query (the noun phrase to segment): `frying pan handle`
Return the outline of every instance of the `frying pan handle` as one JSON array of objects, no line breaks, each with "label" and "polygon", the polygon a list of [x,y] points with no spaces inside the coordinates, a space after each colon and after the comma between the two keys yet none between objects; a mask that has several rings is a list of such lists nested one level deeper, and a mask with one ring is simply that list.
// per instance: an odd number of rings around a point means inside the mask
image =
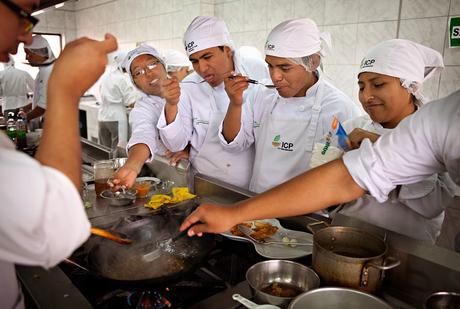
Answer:
[{"label": "frying pan handle", "polygon": [[322,228],[315,228],[316,226],[325,225],[323,226],[328,227],[330,226],[327,222],[323,221],[320,221],[316,222],[307,224],[307,228],[313,235],[318,230]]}]

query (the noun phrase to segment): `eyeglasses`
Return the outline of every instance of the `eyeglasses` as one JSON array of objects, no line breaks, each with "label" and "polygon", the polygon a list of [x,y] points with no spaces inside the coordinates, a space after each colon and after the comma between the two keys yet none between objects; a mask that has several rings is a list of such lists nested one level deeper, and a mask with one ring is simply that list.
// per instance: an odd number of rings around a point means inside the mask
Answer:
[{"label": "eyeglasses", "polygon": [[24,21],[23,30],[22,28],[23,33],[29,33],[39,21],[40,20],[25,11],[20,7],[11,1],[9,0],[0,0],[0,2],[4,4]]},{"label": "eyeglasses", "polygon": [[159,62],[158,60],[156,61],[154,61],[148,64],[143,68],[141,68],[134,70],[132,74],[135,79],[139,78],[146,75],[147,71],[151,71],[156,68]]}]

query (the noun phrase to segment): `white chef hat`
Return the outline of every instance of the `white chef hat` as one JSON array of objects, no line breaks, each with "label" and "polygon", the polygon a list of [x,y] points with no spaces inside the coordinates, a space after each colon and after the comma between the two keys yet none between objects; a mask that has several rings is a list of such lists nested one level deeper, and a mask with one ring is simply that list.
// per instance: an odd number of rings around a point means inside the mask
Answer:
[{"label": "white chef hat", "polygon": [[32,43],[28,45],[24,45],[24,48],[29,50],[33,53],[42,56],[47,57],[47,60],[42,64],[47,64],[53,62],[55,59],[55,57],[48,42],[43,36],[39,35],[34,35],[33,38]]},{"label": "white chef hat", "polygon": [[328,32],[321,33],[317,27],[316,23],[312,20],[307,18],[298,19],[288,20],[281,23],[274,28],[272,30],[268,36],[265,46],[265,54],[271,56],[290,58],[298,58],[313,55],[311,54],[319,53],[322,57],[331,49],[331,38]]},{"label": "white chef hat", "polygon": [[185,54],[176,50],[170,49],[171,50],[166,50],[163,55],[166,65],[169,67],[173,66],[174,67],[188,67],[189,70],[193,69],[192,65],[190,61]]},{"label": "white chef hat", "polygon": [[230,38],[230,35],[225,22],[215,17],[209,16],[197,16],[188,27],[184,35],[184,44],[187,56],[189,56],[194,53],[208,48],[220,46],[227,46],[234,50],[233,43]]},{"label": "white chef hat", "polygon": [[133,85],[137,85],[136,84],[133,79],[131,72],[131,65],[134,60],[138,57],[142,55],[150,55],[158,59],[165,69],[166,69],[166,65],[163,58],[162,57],[158,50],[157,50],[153,47],[146,44],[141,44],[136,48],[128,52],[128,53],[124,59],[122,64],[122,68],[123,68],[128,72]]},{"label": "white chef hat", "polygon": [[166,68],[166,65],[164,60],[158,50],[157,50],[153,47],[146,44],[142,44],[130,51],[128,53],[124,59],[122,65],[129,74],[130,72],[130,68],[133,61],[135,59],[141,55],[150,55],[158,59],[162,65]]},{"label": "white chef hat", "polygon": [[372,72],[400,78],[403,86],[411,93],[415,95],[418,100],[423,101],[423,97],[420,92],[420,88],[424,81],[428,79],[444,68],[442,56],[439,52],[433,49],[411,41],[402,39],[393,39],[382,42],[370,49],[361,62],[358,75],[364,72]]}]

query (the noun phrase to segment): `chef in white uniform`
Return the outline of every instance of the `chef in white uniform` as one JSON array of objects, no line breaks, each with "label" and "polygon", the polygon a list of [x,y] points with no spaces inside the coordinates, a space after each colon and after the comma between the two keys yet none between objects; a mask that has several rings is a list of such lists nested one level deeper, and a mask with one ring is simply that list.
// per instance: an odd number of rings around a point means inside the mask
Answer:
[{"label": "chef in white uniform", "polygon": [[[374,142],[382,135],[387,133],[396,127],[401,120],[413,114],[427,100],[423,97],[421,89],[424,82],[444,68],[441,54],[435,50],[407,40],[393,39],[381,43],[372,48],[362,60],[358,76],[359,92],[359,98],[364,109],[368,114],[346,122],[342,125],[348,133],[354,148],[358,148],[363,139],[367,138]],[[375,198],[367,194],[355,201],[345,204],[339,213],[358,218],[366,222],[418,239],[434,243],[440,231],[444,216],[444,210],[452,201],[455,194],[456,186],[446,173],[432,175],[419,182],[400,186],[390,194],[390,199],[383,203],[379,203]]]},{"label": "chef in white uniform", "polygon": [[166,69],[166,64],[158,51],[149,45],[143,44],[128,53],[123,64],[123,66],[128,73],[133,84],[142,92],[142,96],[137,100],[135,105],[129,116],[129,121],[132,126],[132,134],[126,147],[128,155],[128,159],[124,166],[115,173],[113,183],[116,186],[123,186],[130,187],[132,186],[144,163],[152,161],[155,155],[164,155],[166,150],[159,136],[158,130],[156,126],[161,113],[162,113],[165,101],[161,93],[161,82],[167,78]]},{"label": "chef in white uniform", "polygon": [[176,50],[171,49],[164,51],[163,56],[164,60],[167,66],[167,72],[170,77],[175,77],[179,81],[181,81],[187,76],[193,72],[193,68],[192,64],[185,54]]},{"label": "chef in white uniform", "polygon": [[28,104],[27,95],[29,92],[33,92],[34,88],[34,80],[27,71],[20,70],[14,67],[14,59],[10,56],[9,62],[5,64],[5,69],[2,71],[0,71],[0,97],[3,97],[4,102],[3,107],[3,114],[6,115],[8,111],[13,111],[17,109],[25,106]]},{"label": "chef in white uniform", "polygon": [[112,57],[112,61],[107,68],[106,73],[102,76],[100,84],[101,105],[98,112],[99,130],[99,143],[114,150],[117,146],[126,147],[128,139],[128,117],[126,107],[134,105],[138,96],[138,92],[127,74],[123,72],[121,65],[126,55],[126,52],[118,51]]},{"label": "chef in white uniform", "polygon": [[183,149],[190,143],[190,158],[193,168],[198,172],[239,187],[248,188],[254,158],[253,147],[249,147],[237,153],[228,151],[221,143],[218,136],[219,126],[225,115],[229,103],[229,99],[225,90],[223,80],[224,74],[233,71],[247,76],[251,76],[235,51],[227,28],[224,22],[214,17],[198,16],[190,24],[184,36],[184,42],[187,54],[196,71],[181,82],[181,95],[178,104],[166,104],[158,123],[160,135],[167,148],[175,152]]},{"label": "chef in white uniform", "polygon": [[[368,138],[363,140],[359,149],[346,152],[344,157],[313,169],[271,190],[232,206],[227,205],[203,204],[189,216],[181,226],[182,231],[194,224],[188,231],[188,235],[200,235],[206,232],[218,233],[226,231],[236,224],[247,220],[291,216],[309,213],[334,205],[354,200],[368,192],[381,203],[385,202],[393,190],[399,185],[419,182],[436,173],[448,172],[449,176],[456,184],[460,185],[460,116],[460,91],[457,91],[447,97],[424,105],[417,112],[401,121],[399,125],[388,133],[383,135],[373,144]],[[447,211],[440,238],[444,235],[444,230],[449,231],[451,236],[460,234],[459,218],[446,221],[450,216]],[[446,247],[453,248],[453,238],[446,237]],[[449,207],[458,214],[460,207],[460,201],[453,202],[457,207]]]},{"label": "chef in white uniform", "polygon": [[[56,64],[57,69],[50,78],[49,118],[44,130],[42,141],[34,159],[15,150],[15,146],[4,134],[0,132],[0,176],[3,180],[0,189],[2,200],[0,208],[0,308],[24,309],[24,301],[15,272],[15,264],[49,267],[54,266],[67,257],[89,237],[90,225],[83,207],[79,193],[81,178],[81,162],[80,143],[78,131],[78,106],[80,95],[103,73],[107,53],[116,49],[116,40],[112,37],[104,42],[95,42],[88,39],[81,40],[64,49],[63,55]],[[0,61],[8,61],[8,53],[15,54],[19,43],[31,44],[32,40],[32,29],[37,20],[29,15],[38,3],[34,1],[21,1],[20,7],[25,15],[21,15],[0,1]],[[83,52],[89,58],[78,58]]]},{"label": "chef in white uniform", "polygon": [[33,96],[32,109],[26,116],[28,122],[38,117],[40,117],[45,113],[47,104],[47,90],[48,80],[52,70],[55,57],[47,40],[42,35],[34,35],[32,43],[28,45],[24,45],[24,49],[26,54],[26,58],[31,66],[35,66],[39,68],[39,72],[35,79],[34,93]]},{"label": "chef in white uniform", "polygon": [[[250,186],[250,190],[258,193],[263,192],[308,170],[314,143],[322,138],[328,132],[334,115],[341,121],[354,118],[360,114],[358,107],[347,96],[324,79],[318,69],[325,50],[331,44],[327,33],[320,33],[315,23],[308,18],[284,21],[275,27],[269,34],[265,47],[266,60],[268,64],[272,82],[276,86],[276,90],[266,88],[261,86],[246,97],[245,102],[251,106],[250,113],[245,117],[241,115],[242,89],[229,93],[231,102],[222,126],[221,142],[223,146],[232,151],[239,152],[249,148],[255,143],[256,155]],[[230,77],[229,82],[233,81],[235,87],[246,82],[246,78],[241,76],[236,78]]]}]

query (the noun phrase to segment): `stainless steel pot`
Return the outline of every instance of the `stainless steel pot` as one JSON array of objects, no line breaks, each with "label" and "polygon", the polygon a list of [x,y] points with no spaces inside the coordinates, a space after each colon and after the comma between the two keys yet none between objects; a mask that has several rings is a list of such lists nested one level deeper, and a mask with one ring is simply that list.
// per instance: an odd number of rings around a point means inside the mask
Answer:
[{"label": "stainless steel pot", "polygon": [[432,294],[428,296],[424,303],[424,309],[460,309],[460,293],[450,292],[438,292]]},{"label": "stainless steel pot", "polygon": [[286,260],[268,260],[257,263],[250,267],[246,273],[246,279],[252,290],[253,291],[255,300],[260,303],[267,303],[285,308],[286,308],[295,296],[291,297],[286,297],[276,296],[265,292],[267,287],[274,283],[281,284],[281,288],[291,289],[289,288],[298,289],[299,294],[300,293],[319,287],[320,281],[318,275],[310,268],[298,263]]},{"label": "stainless steel pot", "polygon": [[391,257],[386,257],[387,251],[387,247],[384,241],[378,237],[365,231],[350,227],[330,226],[314,232],[313,239],[314,243],[312,261],[312,266],[322,280],[322,284],[332,286],[339,286],[355,288],[370,293],[374,293],[379,289],[384,276],[384,271],[395,267],[399,265],[400,261]]},{"label": "stainless steel pot", "polygon": [[369,309],[367,308],[378,309],[391,309],[392,307],[375,296],[356,290],[345,288],[329,287],[327,288],[321,288],[306,292],[300,295],[292,301],[288,308],[291,309],[302,309],[306,308],[311,309],[338,308]]}]

